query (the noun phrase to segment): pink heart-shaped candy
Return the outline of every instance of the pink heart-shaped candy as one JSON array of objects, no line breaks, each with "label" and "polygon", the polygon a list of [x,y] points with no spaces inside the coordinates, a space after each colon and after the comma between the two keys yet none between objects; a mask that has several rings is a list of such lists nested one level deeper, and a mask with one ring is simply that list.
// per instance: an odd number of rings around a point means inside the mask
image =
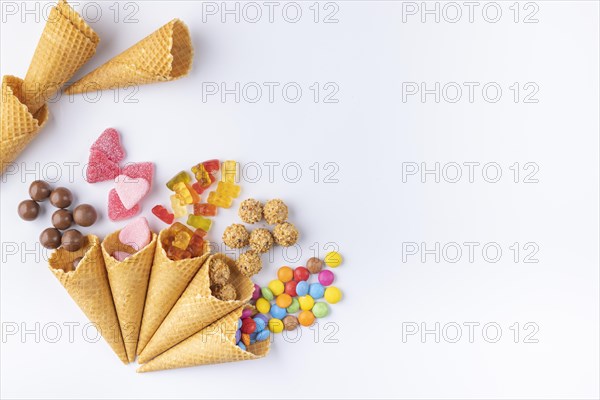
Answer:
[{"label": "pink heart-shaped candy", "polygon": [[138,251],[148,245],[151,239],[151,234],[148,222],[145,217],[139,217],[128,224],[120,231],[118,236],[120,242],[133,248]]},{"label": "pink heart-shaped candy", "polygon": [[119,175],[115,181],[115,189],[123,205],[126,209],[130,209],[140,202],[140,201],[148,192],[150,188],[149,182],[143,178],[136,178],[132,179],[125,175]]}]

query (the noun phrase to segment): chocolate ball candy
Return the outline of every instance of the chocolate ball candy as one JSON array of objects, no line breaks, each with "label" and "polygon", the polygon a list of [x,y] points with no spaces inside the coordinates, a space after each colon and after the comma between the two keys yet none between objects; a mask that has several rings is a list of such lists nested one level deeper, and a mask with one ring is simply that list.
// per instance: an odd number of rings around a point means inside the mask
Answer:
[{"label": "chocolate ball candy", "polygon": [[92,225],[96,222],[97,218],[97,213],[94,207],[88,204],[81,204],[76,207],[73,212],[73,217],[76,224],[83,227],[88,227]]},{"label": "chocolate ball candy", "polygon": [[66,250],[70,252],[76,251],[80,249],[83,245],[83,241],[84,237],[78,230],[74,229],[69,229],[63,233],[62,238],[62,247]]},{"label": "chocolate ball candy", "polygon": [[84,257],[78,257],[74,259],[73,262],[72,266],[72,270],[75,270],[78,266],[78,265],[82,259]]},{"label": "chocolate ball candy", "polygon": [[50,186],[47,182],[41,180],[37,180],[32,182],[30,186],[29,191],[30,197],[34,200],[38,202],[45,201],[49,197],[52,190]]},{"label": "chocolate ball candy", "polygon": [[24,220],[28,221],[35,220],[39,213],[39,205],[35,201],[31,200],[25,200],[18,204],[18,213],[20,217]]},{"label": "chocolate ball candy", "polygon": [[55,249],[59,247],[61,243],[61,234],[59,230],[55,228],[46,228],[41,234],[39,239],[42,246],[48,249]]},{"label": "chocolate ball candy", "polygon": [[54,227],[60,230],[65,230],[69,228],[72,224],[73,220],[73,216],[69,210],[63,209],[59,209],[54,212],[51,218]]},{"label": "chocolate ball candy", "polygon": [[306,268],[308,269],[311,274],[315,274],[320,273],[323,267],[323,261],[316,257],[312,257],[307,260],[306,264]]},{"label": "chocolate ball candy", "polygon": [[72,202],[72,194],[70,190],[66,188],[62,187],[58,187],[51,192],[50,197],[50,201],[52,205],[58,208],[65,208],[70,206]]}]

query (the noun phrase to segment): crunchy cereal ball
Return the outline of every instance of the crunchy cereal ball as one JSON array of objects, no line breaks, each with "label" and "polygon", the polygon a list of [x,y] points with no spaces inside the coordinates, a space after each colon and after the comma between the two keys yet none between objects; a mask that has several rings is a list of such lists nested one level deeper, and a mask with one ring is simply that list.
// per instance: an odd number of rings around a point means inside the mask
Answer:
[{"label": "crunchy cereal ball", "polygon": [[268,224],[272,225],[282,223],[288,218],[288,208],[282,200],[278,199],[268,200],[264,207],[264,217]]},{"label": "crunchy cereal ball", "polygon": [[250,235],[243,224],[232,224],[224,230],[222,238],[224,242],[228,247],[233,248],[241,248],[247,246],[249,239]]},{"label": "crunchy cereal ball", "polygon": [[249,243],[252,250],[257,253],[264,253],[268,252],[273,245],[273,238],[271,233],[269,230],[262,228],[257,229],[253,230],[250,236]]},{"label": "crunchy cereal ball", "polygon": [[276,243],[282,246],[286,247],[294,245],[297,241],[299,236],[299,232],[293,224],[288,222],[284,222],[276,225],[273,231],[273,235]]},{"label": "crunchy cereal ball", "polygon": [[214,284],[222,285],[226,284],[229,280],[230,276],[230,270],[228,265],[222,260],[217,258],[217,259],[213,258],[210,262],[209,267],[209,274],[211,285],[216,285]]},{"label": "crunchy cereal ball", "polygon": [[259,254],[252,251],[248,251],[240,255],[237,261],[238,268],[240,269],[241,273],[248,277],[257,274],[262,268],[262,262]]},{"label": "crunchy cereal ball", "polygon": [[237,293],[235,288],[232,284],[228,283],[223,285],[215,285],[211,287],[212,295],[217,298],[224,301],[237,300]]},{"label": "crunchy cereal ball", "polygon": [[261,202],[251,198],[242,201],[240,205],[238,212],[239,216],[243,222],[253,224],[262,220],[263,216],[263,206]]}]

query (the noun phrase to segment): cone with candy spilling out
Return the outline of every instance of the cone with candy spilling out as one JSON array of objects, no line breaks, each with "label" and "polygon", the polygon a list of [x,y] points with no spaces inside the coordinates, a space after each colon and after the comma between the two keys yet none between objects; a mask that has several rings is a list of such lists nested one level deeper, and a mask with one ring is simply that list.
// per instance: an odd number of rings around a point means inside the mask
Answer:
[{"label": "cone with candy spilling out", "polygon": [[[80,250],[70,252],[60,248],[51,254],[49,261],[49,268],[90,321],[95,324],[101,334],[124,364],[129,362],[122,337],[105,266],[98,238],[92,235],[85,236],[84,244]],[[78,257],[82,257],[75,267],[74,262]]]},{"label": "cone with candy spilling out", "polygon": [[[152,239],[148,245],[138,251],[130,246],[119,242],[119,230],[107,236],[101,245],[102,253],[106,267],[115,306],[129,362],[134,361],[139,334],[150,274],[154,258],[157,235],[152,233]],[[122,261],[117,260],[113,255],[118,251],[132,254]]]},{"label": "cone with candy spilling out", "polygon": [[[205,262],[158,329],[139,357],[140,364],[146,362],[203,329],[225,315],[245,304],[251,299],[254,288],[253,284],[249,278],[241,274],[234,261],[223,254],[216,254],[209,257]],[[229,282],[235,287],[237,294],[237,300],[223,301],[211,295],[209,271],[211,262],[218,259],[224,261],[229,267],[231,276]]]},{"label": "cone with candy spilling out", "polygon": [[238,308],[212,324],[138,368],[137,372],[146,372],[192,366],[258,359],[267,355],[270,348],[270,340],[265,340],[252,344],[245,350],[236,345],[235,335],[239,319],[242,313],[243,307]]},{"label": "cone with candy spilling out", "polygon": [[141,330],[137,350],[138,356],[142,352],[154,334],[209,255],[208,245],[200,256],[173,261],[168,256],[163,241],[163,237],[168,234],[168,228],[160,232],[157,243],[143,315]]},{"label": "cone with candy spilling out", "polygon": [[175,80],[187,75],[191,69],[192,64],[193,52],[190,34],[186,25],[180,19],[174,19],[153,33],[82,78],[67,89],[67,93],[74,94],[158,82]]}]

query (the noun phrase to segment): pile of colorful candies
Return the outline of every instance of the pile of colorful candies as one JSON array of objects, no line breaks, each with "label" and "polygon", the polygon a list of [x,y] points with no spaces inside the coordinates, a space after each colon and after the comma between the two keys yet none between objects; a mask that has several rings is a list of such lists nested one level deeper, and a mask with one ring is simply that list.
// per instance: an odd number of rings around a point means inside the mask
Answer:
[{"label": "pile of colorful candies", "polygon": [[268,327],[268,318],[262,314],[256,314],[252,309],[248,308],[243,310],[241,317],[238,321],[238,328],[235,336],[237,345],[243,350],[245,351],[249,345],[258,342],[263,341],[268,339],[270,334]]},{"label": "pile of colorful candies", "polygon": [[[267,287],[260,288],[256,283],[252,299],[256,301],[255,306],[259,313],[271,315],[267,325],[270,331],[277,333],[287,330],[295,330],[299,324],[307,327],[312,325],[316,318],[326,317],[329,313],[329,304],[334,304],[340,301],[342,297],[342,293],[340,289],[331,285],[335,278],[332,271],[324,268],[324,264],[332,268],[338,267],[342,261],[341,255],[337,252],[330,252],[325,257],[324,262],[318,258],[313,257],[308,260],[305,267],[298,267],[294,269],[284,265],[277,272],[278,279],[271,281]],[[311,274],[316,275],[319,282],[309,283]],[[324,298],[326,302],[315,301]],[[299,312],[298,316],[294,315]]]},{"label": "pile of colorful candies", "polygon": [[176,222],[169,227],[167,231],[162,234],[162,246],[166,251],[167,255],[171,260],[176,261],[200,256],[205,253],[207,244],[204,239],[207,233],[202,229],[197,229],[193,231],[186,226],[179,222]]},{"label": "pile of colorful candies", "polygon": [[[172,224],[175,219],[187,216],[187,224],[205,232],[209,231],[213,221],[207,217],[217,216],[217,207],[227,208],[231,206],[233,199],[239,196],[241,188],[235,184],[237,165],[236,161],[225,161],[221,167],[219,160],[214,159],[199,163],[191,168],[197,182],[192,183],[192,178],[187,171],[181,171],[165,184],[174,194],[170,196],[170,201],[172,212],[162,205],[156,205],[152,210],[153,214],[167,224]],[[216,176],[221,168],[221,180],[217,185],[217,190],[209,192],[206,204],[201,202],[201,196],[216,180]],[[192,204],[193,212],[189,213],[188,208]]]}]

